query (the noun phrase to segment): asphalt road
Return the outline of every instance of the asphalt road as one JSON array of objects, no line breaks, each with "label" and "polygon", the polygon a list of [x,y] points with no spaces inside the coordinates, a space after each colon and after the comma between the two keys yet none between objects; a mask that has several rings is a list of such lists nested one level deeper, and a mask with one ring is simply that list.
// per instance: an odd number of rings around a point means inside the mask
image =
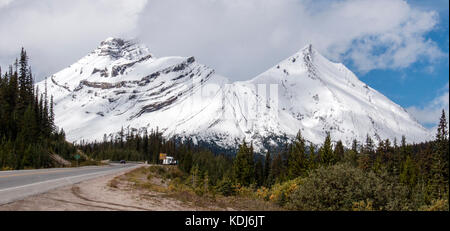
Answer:
[{"label": "asphalt road", "polygon": [[126,164],[112,164],[105,166],[90,166],[75,168],[53,168],[49,169],[27,170],[0,171],[0,205],[12,202],[33,195],[43,193],[56,188],[77,183],[86,180],[105,175],[112,174],[138,167],[142,165],[135,163],[128,163]]}]

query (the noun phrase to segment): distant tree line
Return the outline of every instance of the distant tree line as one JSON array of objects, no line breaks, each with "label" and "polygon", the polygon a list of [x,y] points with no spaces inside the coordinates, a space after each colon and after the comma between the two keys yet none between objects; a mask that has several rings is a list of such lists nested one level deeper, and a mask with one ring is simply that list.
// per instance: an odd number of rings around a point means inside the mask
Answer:
[{"label": "distant tree line", "polygon": [[[130,132],[124,134],[123,129],[115,138],[99,143],[83,143],[77,146],[91,157],[99,159],[111,159],[146,160],[154,164],[158,163],[159,153],[166,153],[176,158],[179,162],[179,168],[190,176],[189,181],[193,188],[204,186],[198,182],[207,182],[207,186],[226,196],[235,194],[243,187],[251,188],[255,191],[271,189],[272,195],[283,195],[275,199],[279,203],[292,209],[309,210],[327,210],[352,209],[355,205],[357,209],[394,210],[416,210],[439,203],[448,198],[449,185],[448,176],[449,144],[446,118],[443,110],[435,140],[416,144],[407,144],[404,135],[399,143],[388,139],[380,141],[377,146],[368,134],[363,144],[353,141],[351,148],[345,148],[342,142],[338,141],[333,145],[329,132],[322,145],[317,147],[311,143],[307,144],[300,131],[292,143],[286,143],[280,152],[276,153],[267,152],[265,156],[255,154],[252,144],[243,141],[234,157],[223,154],[213,153],[207,149],[194,145],[191,141],[177,142],[173,139],[166,141],[158,131],[141,134]],[[348,197],[345,203],[340,201],[329,201],[330,198],[341,198],[341,196]]]},{"label": "distant tree line", "polygon": [[52,167],[53,163],[50,157],[51,154],[57,154],[69,160],[74,150],[73,146],[65,141],[65,135],[63,130],[59,131],[54,124],[53,97],[47,95],[47,88],[42,93],[39,88],[35,88],[31,68],[28,63],[29,59],[23,47],[20,54],[20,59],[15,61],[3,75],[0,67],[0,169],[13,169]]},{"label": "distant tree line", "polygon": [[85,142],[83,141],[76,145],[76,148],[80,150],[90,157],[99,160],[110,160],[114,161],[125,160],[135,161],[139,160],[154,164],[162,164],[159,159],[160,153],[164,153],[175,158],[178,162],[179,168],[185,172],[190,173],[195,172],[197,177],[203,179],[204,175],[209,175],[208,177],[212,184],[216,184],[220,180],[232,166],[232,160],[229,155],[221,154],[215,154],[208,149],[194,144],[191,140],[186,140],[182,143],[174,138],[166,140],[158,130],[146,131],[139,133],[129,129],[125,130],[122,128],[120,132],[114,136],[104,136],[103,142]]},{"label": "distant tree line", "polygon": [[[367,135],[365,143],[361,144],[354,140],[350,149],[346,149],[340,140],[333,146],[329,132],[320,148],[311,144],[307,147],[300,131],[292,143],[286,144],[283,151],[274,155],[267,152],[264,162],[260,159],[254,157],[252,145],[248,146],[245,142],[241,145],[233,163],[231,178],[224,181],[234,182],[245,186],[283,189],[278,202],[293,209],[308,210],[348,210],[363,204],[364,209],[370,208],[377,210],[415,210],[440,206],[448,211],[449,181],[448,177],[449,167],[449,142],[446,117],[443,109],[439,123],[435,140],[416,144],[407,144],[403,135],[399,145],[395,139],[392,143],[389,139],[380,141],[376,147],[371,137]],[[330,202],[331,197],[336,200]]]}]

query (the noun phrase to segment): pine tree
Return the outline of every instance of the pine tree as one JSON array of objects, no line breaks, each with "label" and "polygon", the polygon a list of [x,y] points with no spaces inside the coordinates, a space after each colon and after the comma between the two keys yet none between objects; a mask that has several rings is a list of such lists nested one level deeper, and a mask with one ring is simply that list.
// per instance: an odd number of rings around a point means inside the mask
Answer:
[{"label": "pine tree", "polygon": [[352,150],[356,153],[354,154],[358,155],[358,143],[356,139],[354,139],[352,143]]},{"label": "pine tree", "polygon": [[233,164],[233,177],[236,182],[241,184],[242,185],[247,186],[253,183],[254,181],[254,171],[255,173],[254,166],[253,153],[252,146],[248,147],[245,141],[245,139],[242,145],[240,145],[240,146]]},{"label": "pine tree", "polygon": [[366,142],[364,148],[364,154],[368,155],[372,160],[374,157],[375,146],[373,141],[371,137],[367,134],[366,137]]},{"label": "pine tree", "polygon": [[119,134],[119,138],[120,148],[124,148],[124,138],[125,134],[124,136],[124,130],[122,125],[121,130]]},{"label": "pine tree", "polygon": [[356,139],[355,138],[352,142],[352,146],[350,150],[345,151],[344,157],[345,161],[346,162],[347,162],[354,166],[357,166],[358,150],[358,143]]},{"label": "pine tree", "polygon": [[448,125],[446,119],[445,110],[442,110],[442,112],[438,127],[436,136],[437,150],[437,154],[439,155],[443,162],[445,171],[443,172],[444,178],[447,182],[448,181],[449,157],[449,140]]},{"label": "pine tree", "polygon": [[343,144],[341,140],[339,140],[336,144],[334,151],[334,157],[335,157],[337,162],[338,162],[344,159],[344,148]]},{"label": "pine tree", "polygon": [[429,181],[428,192],[435,198],[441,198],[448,193],[449,184],[448,183],[448,137],[447,124],[445,115],[445,111],[443,110],[438,127],[436,136],[435,145],[435,150],[432,157],[431,173],[431,177]]},{"label": "pine tree", "polygon": [[375,160],[375,154],[374,143],[371,137],[367,134],[366,137],[366,141],[364,145],[362,146],[359,157],[357,160],[359,168],[365,170],[371,169]]},{"label": "pine tree", "polygon": [[49,127],[51,132],[54,132],[56,128],[55,125],[54,120],[55,118],[54,109],[53,94],[51,97],[50,104],[49,121]]},{"label": "pine tree", "polygon": [[300,176],[305,176],[307,173],[307,161],[305,151],[305,142],[302,136],[300,130],[297,134],[296,138],[292,145],[289,153],[288,164],[288,175],[290,179],[293,179]]},{"label": "pine tree", "polygon": [[408,155],[407,147],[406,143],[406,139],[404,135],[402,135],[401,142],[400,150],[400,154],[401,160],[405,160],[407,155]]},{"label": "pine tree", "polygon": [[263,185],[264,181],[264,170],[262,160],[261,158],[258,158],[255,165],[255,179],[257,186],[259,186]]},{"label": "pine tree", "polygon": [[404,163],[403,163],[401,172],[400,177],[400,182],[407,186],[409,186],[408,187],[410,191],[413,189],[417,182],[417,168],[414,163],[411,157],[409,156],[407,156],[407,157]]},{"label": "pine tree", "polygon": [[191,168],[191,173],[190,171],[191,175],[190,173],[191,176],[192,186],[194,189],[198,186],[199,182],[199,167],[200,166],[196,165],[195,166]]},{"label": "pine tree", "polygon": [[264,183],[267,187],[269,182],[269,177],[271,170],[272,161],[270,151],[268,150],[265,157],[264,166],[264,177],[263,175],[264,181]]},{"label": "pine tree", "polygon": [[311,141],[309,144],[309,148],[308,163],[309,169],[315,169],[320,161],[319,155],[317,155],[315,150],[315,146]]},{"label": "pine tree", "polygon": [[20,114],[24,112],[28,102],[28,98],[27,85],[28,87],[27,80],[28,62],[28,58],[24,49],[23,47],[21,51],[19,65],[20,65],[19,72],[18,80],[19,86],[19,105],[18,110]]},{"label": "pine tree", "polygon": [[331,141],[330,133],[328,131],[324,142],[324,143],[320,149],[319,152],[321,158],[321,162],[325,165],[332,165],[336,162],[336,158],[334,156],[332,148]]},{"label": "pine tree", "polygon": [[183,161],[181,165],[181,168],[186,172],[190,172],[192,167],[193,162],[192,155],[191,151],[187,151],[184,157],[183,156]]},{"label": "pine tree", "polygon": [[5,99],[6,104],[4,108],[6,109],[7,123],[6,131],[7,135],[11,140],[15,140],[17,135],[17,129],[18,131],[17,123],[15,119],[17,112],[16,114],[16,109],[18,101],[19,94],[18,87],[17,72],[13,73],[12,68],[12,66],[10,66],[9,78],[9,82],[6,90]]},{"label": "pine tree", "polygon": [[283,168],[282,158],[280,154],[276,154],[272,162],[271,169],[269,176],[269,185],[273,184],[281,178],[282,178]]},{"label": "pine tree", "polygon": [[0,145],[2,156],[0,161],[3,168],[8,168],[19,169],[31,167],[37,168],[44,167],[51,167],[52,163],[49,157],[50,152],[55,152],[64,158],[70,158],[70,153],[73,149],[68,148],[69,144],[66,143],[64,134],[61,135],[52,129],[49,119],[53,117],[53,113],[48,107],[47,91],[44,95],[39,93],[38,89],[34,90],[32,73],[28,63],[29,59],[23,47],[20,54],[20,61],[16,59],[14,66],[9,66],[9,72],[5,73],[5,77],[0,76]]},{"label": "pine tree", "polygon": [[151,158],[149,156],[149,139],[147,129],[144,131],[143,142],[143,149],[142,147],[143,152],[146,157],[146,160],[150,162],[151,160]]}]

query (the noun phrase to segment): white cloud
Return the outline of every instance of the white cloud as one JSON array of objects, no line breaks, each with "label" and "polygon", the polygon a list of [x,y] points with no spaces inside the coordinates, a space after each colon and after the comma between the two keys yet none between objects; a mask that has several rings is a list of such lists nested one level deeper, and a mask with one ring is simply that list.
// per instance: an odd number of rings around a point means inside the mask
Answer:
[{"label": "white cloud", "polygon": [[443,92],[430,102],[423,107],[418,107],[414,106],[407,108],[407,111],[413,115],[420,123],[427,125],[436,125],[439,121],[443,108],[445,111],[448,122],[449,120],[449,84],[448,82],[442,90]]},{"label": "white cloud", "polygon": [[13,0],[0,0],[0,8],[8,6]]},{"label": "white cloud", "polygon": [[132,2],[124,0],[101,0],[97,1],[85,0],[72,1],[66,0],[44,0],[40,1],[22,0],[15,0],[14,4],[0,10],[0,62],[4,65],[12,63],[13,58],[17,56],[21,46],[25,47],[30,55],[34,70],[41,79],[46,75],[51,74],[69,65],[92,50],[101,41],[110,36],[120,36],[131,37],[136,34],[136,25],[139,13],[144,7],[148,0],[136,0]]},{"label": "white cloud", "polygon": [[308,43],[312,43],[324,55],[336,61],[352,61],[357,70],[363,73],[374,69],[405,68],[421,59],[432,61],[446,55],[433,42],[424,36],[435,27],[438,21],[438,14],[433,11],[426,11],[413,8],[404,1],[383,0],[309,1],[293,1],[250,0],[242,1],[215,0],[181,1],[171,0],[151,0],[139,20],[140,28],[151,28],[151,32],[144,31],[139,35],[151,45],[156,54],[167,55],[196,55],[203,62],[218,69],[220,73],[235,79],[248,79],[270,67],[298,50]]},{"label": "white cloud", "polygon": [[118,36],[128,38],[136,36],[148,45],[153,53],[158,56],[175,55],[196,56],[199,61],[214,68],[220,73],[234,80],[251,78],[297,51],[308,43],[312,43],[322,53],[335,61],[351,61],[360,73],[375,69],[404,68],[419,60],[435,60],[445,55],[432,40],[427,39],[426,34],[437,26],[438,14],[431,10],[411,7],[408,3],[402,0],[343,0],[339,1],[287,0],[143,0],[136,1],[114,0],[81,0],[77,1],[59,0],[15,0],[14,3],[0,9],[0,47],[0,65],[10,64],[22,45],[29,51],[36,71],[40,73],[51,74],[72,63],[92,50],[102,40],[110,36]]}]

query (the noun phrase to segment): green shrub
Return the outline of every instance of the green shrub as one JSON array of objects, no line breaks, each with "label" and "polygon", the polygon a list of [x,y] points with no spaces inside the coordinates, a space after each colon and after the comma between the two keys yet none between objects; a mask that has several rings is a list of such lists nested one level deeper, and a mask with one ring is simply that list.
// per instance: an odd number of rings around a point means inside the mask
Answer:
[{"label": "green shrub", "polygon": [[166,172],[166,169],[163,167],[158,166],[157,171],[156,173],[161,176],[164,176]]},{"label": "green shrub", "polygon": [[438,200],[433,200],[431,205],[426,206],[422,206],[422,207],[418,209],[421,211],[449,211],[449,205],[448,200],[444,199],[436,199]]},{"label": "green shrub", "polygon": [[268,199],[273,202],[277,203],[278,205],[283,206],[289,201],[292,196],[293,193],[299,188],[303,181],[303,179],[299,177],[292,180],[286,181],[282,183],[278,183],[273,186],[270,191],[270,195]]},{"label": "green shrub", "polygon": [[[366,172],[349,164],[342,163],[327,167],[321,167],[312,172],[302,183],[300,187],[296,188],[292,194],[286,200],[288,201],[286,205],[289,209],[300,210],[353,210],[361,207],[361,202],[370,202],[369,210],[410,210],[412,206],[407,198],[407,189],[388,176],[384,171],[377,175],[373,171]],[[366,203],[363,207],[367,207]]]},{"label": "green shrub", "polygon": [[167,172],[167,176],[169,179],[173,179],[182,178],[184,177],[184,173],[177,167],[169,167]]},{"label": "green shrub", "polygon": [[216,191],[225,196],[228,196],[235,195],[235,189],[233,183],[229,177],[225,177],[220,181],[219,182],[215,188],[216,188]]}]

